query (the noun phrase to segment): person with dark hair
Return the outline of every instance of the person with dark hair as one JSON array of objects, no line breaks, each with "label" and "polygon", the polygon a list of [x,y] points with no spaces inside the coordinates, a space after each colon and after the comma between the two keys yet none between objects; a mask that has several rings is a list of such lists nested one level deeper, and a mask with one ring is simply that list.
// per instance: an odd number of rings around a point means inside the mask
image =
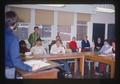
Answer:
[{"label": "person with dark hair", "polygon": [[84,38],[81,43],[82,52],[83,51],[90,51],[90,43],[88,39],[87,40],[87,36],[84,36]]},{"label": "person with dark hair", "polygon": [[22,40],[19,42],[20,52],[20,53],[25,54],[25,52],[29,52],[31,50],[28,49],[26,44],[24,40]]},{"label": "person with dark hair", "polygon": [[33,55],[43,55],[47,54],[45,50],[45,49],[42,44],[42,40],[41,39],[37,39],[35,45],[36,46],[33,46],[30,50]]},{"label": "person with dark hair", "polygon": [[29,44],[30,42],[31,47],[34,46],[37,39],[40,38],[40,32],[39,34],[40,30],[38,26],[35,26],[34,28],[34,32],[30,34],[29,38],[28,39]]},{"label": "person with dark hair", "polygon": [[103,43],[100,37],[98,37],[97,41],[95,43],[95,51],[98,51],[102,48],[103,44]]},{"label": "person with dark hair", "polygon": [[31,67],[23,63],[20,57],[19,46],[19,42],[18,38],[14,35],[13,30],[15,30],[16,27],[17,17],[16,13],[12,11],[8,11],[7,13],[6,11],[5,18],[5,77],[8,79],[14,79],[15,77],[15,70],[16,68],[26,71],[31,71],[39,69],[39,66],[35,65],[36,66]]},{"label": "person with dark hair", "polygon": [[53,44],[54,45],[58,39],[61,43],[63,47],[63,44],[60,36],[58,35],[57,35],[55,40],[51,40],[53,41],[49,44],[49,53]]}]

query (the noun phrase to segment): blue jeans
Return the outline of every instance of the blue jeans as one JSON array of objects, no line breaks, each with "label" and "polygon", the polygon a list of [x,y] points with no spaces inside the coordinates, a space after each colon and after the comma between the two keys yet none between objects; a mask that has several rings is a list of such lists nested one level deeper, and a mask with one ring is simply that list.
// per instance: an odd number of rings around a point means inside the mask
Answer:
[{"label": "blue jeans", "polygon": [[8,79],[15,79],[15,68],[11,68],[7,67],[5,69],[5,77]]},{"label": "blue jeans", "polygon": [[[63,69],[65,72],[66,73],[68,74],[71,73],[70,68],[66,60],[62,60],[58,61],[54,61],[60,64],[64,64]],[[61,68],[62,68],[62,67],[61,66]]]}]

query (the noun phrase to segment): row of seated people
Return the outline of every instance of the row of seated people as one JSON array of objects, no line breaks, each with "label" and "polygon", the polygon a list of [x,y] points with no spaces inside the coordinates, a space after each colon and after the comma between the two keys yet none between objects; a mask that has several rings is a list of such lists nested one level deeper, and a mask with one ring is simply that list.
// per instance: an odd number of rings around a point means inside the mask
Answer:
[{"label": "row of seated people", "polygon": [[[61,39],[60,36],[56,36],[56,40],[51,43],[50,48],[50,54],[57,54],[61,53],[63,54],[67,53],[78,52],[79,50],[78,45],[77,47],[77,42],[75,41],[75,37],[72,38],[72,41],[66,43],[66,47],[64,47]],[[41,55],[46,55],[47,53],[45,49],[42,44],[42,40],[41,39],[37,39],[35,45],[33,46],[29,49],[26,47],[26,45],[25,41],[21,40],[23,41],[20,41],[20,52],[23,54],[25,54],[25,52],[29,52],[29,51],[34,55],[43,54]],[[103,45],[100,38],[98,38],[98,42],[95,43],[95,50],[102,54],[103,53],[108,54],[106,53],[111,53],[113,52],[114,54],[115,48],[115,43],[113,42],[111,47],[107,41],[106,39]],[[65,71],[65,77],[69,77],[68,78],[72,77],[69,65],[68,66],[67,60],[62,60],[58,61],[55,61],[61,64],[64,64],[64,68],[63,68]],[[86,51],[90,51],[91,50],[89,40],[88,42],[87,37],[85,37],[83,41],[82,39],[81,45],[82,44],[81,48],[82,50],[81,49],[82,52]]]},{"label": "row of seated people", "polygon": [[[24,54],[26,54],[24,53],[29,51],[34,55],[40,55],[38,54],[42,55],[46,55],[47,54],[45,49],[42,44],[42,40],[41,39],[37,39],[35,45],[36,46],[31,47],[30,51],[26,46],[25,41],[20,41],[20,52]],[[55,44],[51,47],[51,49],[50,53],[53,54],[59,54],[60,53],[65,54],[65,48],[61,45],[61,41],[60,40],[56,40]],[[61,61],[54,61],[60,64],[64,64],[65,65],[59,68],[63,70],[65,71],[64,76],[67,78],[72,78],[72,76],[69,65],[68,65],[67,61],[63,60],[59,60]]]}]

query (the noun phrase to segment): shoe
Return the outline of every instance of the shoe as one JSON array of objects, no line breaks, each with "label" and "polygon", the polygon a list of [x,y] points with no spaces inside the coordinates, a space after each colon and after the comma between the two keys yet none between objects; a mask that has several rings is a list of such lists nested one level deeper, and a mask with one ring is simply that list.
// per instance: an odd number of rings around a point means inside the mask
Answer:
[{"label": "shoe", "polygon": [[67,77],[68,78],[72,78],[72,74],[68,74]]},{"label": "shoe", "polygon": [[66,78],[69,76],[67,75],[69,74],[65,73],[64,76]]}]

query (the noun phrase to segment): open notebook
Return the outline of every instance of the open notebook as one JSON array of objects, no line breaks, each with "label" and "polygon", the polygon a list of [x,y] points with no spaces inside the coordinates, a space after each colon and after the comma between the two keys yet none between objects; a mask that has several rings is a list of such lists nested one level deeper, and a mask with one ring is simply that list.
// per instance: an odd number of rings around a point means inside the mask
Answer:
[{"label": "open notebook", "polygon": [[40,68],[50,65],[50,64],[45,62],[41,60],[27,60],[29,61],[25,61],[24,63],[30,66],[37,65],[39,65]]}]

